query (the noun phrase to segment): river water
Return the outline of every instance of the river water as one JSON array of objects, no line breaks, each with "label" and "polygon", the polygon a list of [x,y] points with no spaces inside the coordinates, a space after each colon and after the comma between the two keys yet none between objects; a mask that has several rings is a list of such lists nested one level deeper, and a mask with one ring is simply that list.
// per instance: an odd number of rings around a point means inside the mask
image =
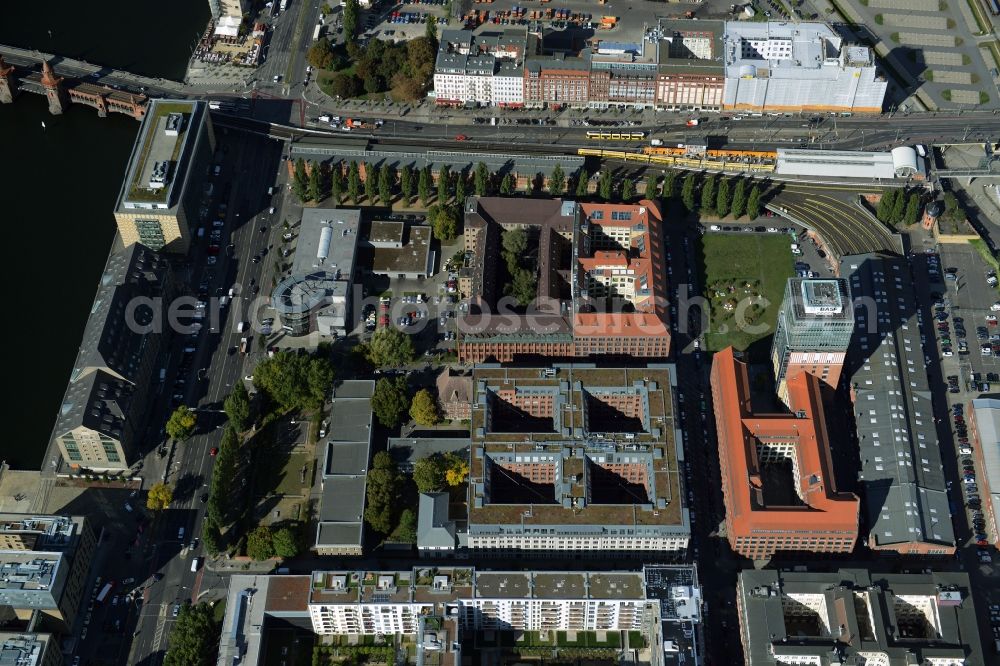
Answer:
[{"label": "river water", "polygon": [[[7,430],[0,442],[0,457],[17,469],[34,469],[40,464],[79,345],[84,327],[115,230],[112,210],[139,123],[116,113],[102,119],[89,107],[72,105],[62,117],[49,116],[43,96],[22,93],[12,105],[0,105],[0,214],[7,236],[0,277],[9,297],[5,328],[10,335],[0,350],[7,388]],[[5,3],[0,28],[0,43],[53,53],[153,76],[181,80],[189,53],[209,16],[207,0],[174,0],[165,3],[146,0],[103,0],[82,10],[79,2],[54,1]]]}]

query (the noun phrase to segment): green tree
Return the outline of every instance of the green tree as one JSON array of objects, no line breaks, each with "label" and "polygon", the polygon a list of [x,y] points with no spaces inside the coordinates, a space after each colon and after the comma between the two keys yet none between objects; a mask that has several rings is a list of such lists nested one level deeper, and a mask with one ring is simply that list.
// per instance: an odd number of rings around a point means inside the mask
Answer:
[{"label": "green tree", "polygon": [[474,177],[474,189],[476,197],[482,197],[488,194],[490,175],[487,165],[483,162],[480,161],[475,168]]},{"label": "green tree", "polygon": [[250,425],[249,421],[251,405],[249,395],[243,381],[236,381],[232,391],[226,398],[224,402],[224,410],[229,421],[237,431],[242,432],[246,430]]},{"label": "green tree", "polygon": [[334,204],[338,205],[342,202],[344,185],[340,162],[332,166],[330,177],[331,194]]},{"label": "green tree", "polygon": [[513,194],[516,188],[516,184],[514,176],[508,172],[502,178],[500,186],[500,194],[504,196],[509,196]]},{"label": "green tree", "polygon": [[627,178],[622,181],[621,190],[621,198],[623,202],[631,202],[635,197],[635,187],[634,182],[631,178]]},{"label": "green tree", "polygon": [[565,192],[565,175],[560,165],[556,164],[551,173],[548,183],[548,192],[554,197],[559,197]]},{"label": "green tree", "polygon": [[425,37],[433,42],[437,43],[437,31],[436,26],[437,20],[435,16],[431,15],[427,15],[427,20],[425,26]]},{"label": "green tree", "polygon": [[368,362],[377,367],[396,367],[403,366],[413,361],[415,353],[412,341],[409,336],[393,326],[386,326],[376,330],[372,337],[365,347],[365,355]]},{"label": "green tree", "polygon": [[449,197],[451,176],[450,166],[444,165],[439,169],[437,181],[437,202],[440,204],[446,203]]},{"label": "green tree", "polygon": [[308,177],[306,171],[304,159],[300,158],[296,161],[292,184],[293,192],[300,201],[306,201],[308,194],[307,190],[308,182]]},{"label": "green tree", "polygon": [[331,92],[334,97],[344,99],[350,99],[359,95],[360,91],[359,84],[357,77],[351,74],[344,72],[339,72],[332,77],[330,85]]},{"label": "green tree", "polygon": [[210,557],[215,557],[222,551],[222,535],[217,521],[210,516],[207,513],[202,525],[202,543],[207,553]]},{"label": "green tree", "polygon": [[168,642],[168,647],[163,659],[163,666],[212,666],[216,663],[220,631],[220,627],[215,621],[212,607],[206,603],[200,603],[192,606],[185,604],[181,606],[179,614],[171,629]]},{"label": "green tree", "polygon": [[408,206],[412,203],[413,185],[413,175],[412,168],[408,165],[404,165],[400,171],[400,184],[401,194],[404,205]]},{"label": "green tree", "polygon": [[942,202],[944,207],[943,217],[948,220],[955,221],[962,219],[963,215],[959,202],[956,196],[953,192],[945,192],[942,198]]},{"label": "green tree", "polygon": [[431,190],[431,175],[429,166],[425,166],[420,172],[418,180],[418,196],[422,206],[426,207],[430,198]]},{"label": "green tree", "polygon": [[702,184],[701,195],[701,214],[712,214],[715,212],[716,200],[716,178],[714,174],[705,178]]},{"label": "green tree", "polygon": [[672,169],[667,171],[665,177],[661,195],[664,200],[672,200],[676,195],[677,180],[679,172]]},{"label": "green tree", "polygon": [[192,411],[185,405],[180,405],[170,416],[165,426],[166,435],[175,440],[182,441],[188,439],[194,432],[197,422],[197,418],[196,413]]},{"label": "green tree", "polygon": [[609,169],[604,169],[600,174],[598,184],[598,194],[601,199],[605,201],[610,201],[613,196],[613,184],[612,175]]},{"label": "green tree", "polygon": [[440,241],[447,242],[452,240],[457,237],[459,225],[459,211],[456,204],[434,204],[428,209],[427,220],[431,226],[435,237]]},{"label": "green tree", "polygon": [[360,6],[358,0],[346,0],[343,12],[343,17],[342,26],[346,41],[353,44],[356,40],[356,35],[359,23]]},{"label": "green tree", "polygon": [[920,218],[921,208],[920,195],[916,192],[912,192],[909,196],[904,217],[904,221],[907,226],[911,226],[917,223]]},{"label": "green tree", "polygon": [[300,551],[300,540],[297,532],[288,527],[283,527],[274,531],[272,535],[272,543],[275,556],[285,558],[291,558],[297,556]]},{"label": "green tree", "polygon": [[275,556],[275,551],[270,527],[264,525],[260,525],[247,535],[246,549],[246,553],[253,561],[260,561],[269,559]]},{"label": "green tree", "polygon": [[349,166],[347,188],[348,197],[352,204],[357,205],[359,201],[361,188],[360,169],[357,161],[352,161]]},{"label": "green tree", "polygon": [[460,458],[455,454],[450,453],[446,455],[448,462],[448,466],[445,475],[445,480],[449,487],[459,486],[466,481],[470,470],[467,460]]},{"label": "green tree", "polygon": [[730,190],[730,186],[729,179],[723,177],[720,182],[717,189],[716,204],[715,208],[717,213],[720,217],[724,217],[729,214],[731,208],[732,196]]},{"label": "green tree", "polygon": [[520,259],[526,252],[528,244],[527,231],[523,228],[516,228],[503,231],[501,241],[502,247],[502,251],[507,261],[508,267],[516,266]]},{"label": "green tree", "polygon": [[526,306],[534,300],[537,294],[537,279],[534,272],[525,268],[518,268],[512,275],[512,281],[505,293],[514,297],[521,306]]},{"label": "green tree", "polygon": [[378,184],[379,198],[382,204],[386,206],[391,205],[392,176],[389,165],[384,162],[379,170],[378,179]]},{"label": "green tree", "polygon": [[328,70],[332,68],[334,62],[334,58],[332,48],[326,37],[321,37],[307,50],[307,61],[314,67],[318,69]]},{"label": "green tree", "polygon": [[756,219],[761,214],[761,192],[759,184],[754,184],[751,188],[746,207],[746,213],[751,221]]},{"label": "green tree", "polygon": [[876,208],[876,218],[885,223],[891,222],[892,211],[896,200],[900,190],[894,189],[886,189],[882,194]]},{"label": "green tree", "polygon": [[746,180],[742,178],[737,178],[735,184],[731,206],[731,212],[734,218],[739,218],[745,213],[747,204],[746,184]]},{"label": "green tree", "polygon": [[401,513],[399,519],[399,523],[394,533],[401,542],[412,543],[416,542],[417,536],[417,514],[411,508],[406,508]]},{"label": "green tree", "polygon": [[659,194],[658,189],[658,176],[654,173],[648,174],[645,182],[644,197],[649,200],[654,201],[658,198]]},{"label": "green tree", "polygon": [[455,202],[457,206],[461,207],[464,205],[464,201],[466,197],[466,176],[461,170],[456,174],[455,183]]},{"label": "green tree", "polygon": [[422,493],[442,491],[446,486],[446,474],[448,467],[447,459],[439,454],[434,454],[418,459],[414,464],[412,477],[418,491]]},{"label": "green tree", "polygon": [[441,417],[435,396],[427,389],[420,389],[413,397],[409,412],[412,419],[420,426],[433,426],[440,422]]},{"label": "green tree", "polygon": [[578,172],[576,179],[576,196],[579,198],[587,197],[589,194],[589,175],[586,169],[581,167],[581,168]]},{"label": "green tree", "polygon": [[372,466],[367,476],[365,518],[371,528],[377,532],[384,534],[389,534],[396,523],[395,519],[395,511],[399,504],[399,474],[395,463],[390,455],[384,451],[379,451],[374,457]]},{"label": "green tree", "polygon": [[696,177],[694,172],[689,172],[685,177],[682,187],[681,196],[683,206],[688,213],[694,212],[696,204],[695,186],[696,182]]},{"label": "green tree", "polygon": [[893,205],[891,210],[890,219],[891,224],[898,224],[902,222],[904,217],[907,203],[907,197],[904,190],[899,190],[893,201]]},{"label": "green tree", "polygon": [[397,426],[408,409],[410,404],[408,389],[405,377],[400,377],[391,378],[380,378],[376,384],[371,400],[371,404],[373,412],[383,426],[390,428]]},{"label": "green tree", "polygon": [[147,494],[146,507],[151,511],[159,511],[167,509],[173,501],[173,492],[170,486],[161,482],[151,486]]},{"label": "green tree", "polygon": [[377,190],[377,170],[369,163],[365,162],[363,165],[364,177],[364,191],[366,200],[369,206],[374,204]]},{"label": "green tree", "polygon": [[285,409],[314,409],[320,407],[333,384],[334,376],[333,366],[326,357],[303,355],[285,350],[261,361],[254,370],[254,384]]},{"label": "green tree", "polygon": [[310,200],[318,202],[322,199],[320,169],[319,165],[315,162],[312,162],[308,177],[308,182],[307,195]]}]

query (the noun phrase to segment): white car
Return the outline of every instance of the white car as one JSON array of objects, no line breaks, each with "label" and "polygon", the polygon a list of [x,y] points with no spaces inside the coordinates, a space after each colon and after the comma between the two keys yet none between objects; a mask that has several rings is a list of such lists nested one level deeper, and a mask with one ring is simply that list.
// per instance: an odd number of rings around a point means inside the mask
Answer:
[{"label": "white car", "polygon": [[721,226],[719,225],[714,225],[714,224],[710,226],[710,230],[713,231],[719,231],[721,230]]},{"label": "white car", "polygon": [[988,322],[994,322],[998,321],[998,319],[997,315],[989,314],[985,316],[985,320]]},{"label": "white car", "polygon": [[942,356],[947,357],[952,357],[954,353],[950,350],[943,350],[942,352]]},{"label": "white car", "polygon": [[990,310],[995,311],[1000,311],[1000,301],[996,302],[990,306]]},{"label": "white car", "polygon": [[973,451],[971,447],[961,447],[959,450],[960,454],[965,455],[972,455]]},{"label": "white car", "polygon": [[778,233],[778,228],[774,227],[768,227],[767,230],[767,232],[772,233]]}]

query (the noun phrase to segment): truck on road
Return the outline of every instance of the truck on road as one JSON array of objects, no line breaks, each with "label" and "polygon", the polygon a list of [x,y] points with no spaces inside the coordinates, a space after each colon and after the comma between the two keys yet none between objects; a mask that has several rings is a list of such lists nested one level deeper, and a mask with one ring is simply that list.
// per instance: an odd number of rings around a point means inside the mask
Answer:
[{"label": "truck on road", "polygon": [[249,349],[250,342],[249,337],[242,337],[240,345],[240,354],[247,354]]},{"label": "truck on road", "polygon": [[103,603],[114,586],[114,581],[110,581],[104,585],[104,586],[98,594],[96,598],[96,603]]}]

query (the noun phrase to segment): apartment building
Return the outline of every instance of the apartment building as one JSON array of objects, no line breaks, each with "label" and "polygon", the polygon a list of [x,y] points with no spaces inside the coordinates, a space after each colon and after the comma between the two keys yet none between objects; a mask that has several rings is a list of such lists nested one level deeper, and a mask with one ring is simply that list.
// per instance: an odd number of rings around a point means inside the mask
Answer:
[{"label": "apartment building", "polygon": [[589,107],[599,109],[613,107],[654,108],[656,100],[658,67],[656,43],[646,40],[636,43],[596,40],[590,51]]},{"label": "apartment building", "polygon": [[[583,203],[557,199],[512,200],[507,198],[469,197],[465,207],[465,249],[469,260],[460,273],[459,286],[463,296],[472,300],[472,307],[459,320],[458,358],[465,362],[510,362],[522,355],[537,355],[568,358],[603,356],[663,358],[670,354],[670,340],[666,296],[666,254],[660,229],[662,219],[658,204],[644,200],[635,205]],[[526,265],[537,274],[536,298],[526,314],[518,314],[505,305],[500,258],[504,233],[523,228],[529,236],[529,246],[538,249],[529,253]]]},{"label": "apartment building", "polygon": [[725,75],[723,110],[735,110],[785,112],[838,112],[881,113],[888,80],[876,67],[874,51],[870,47],[848,43],[827,24],[802,22],[769,22],[727,21],[723,40]]},{"label": "apartment building", "polygon": [[127,469],[136,458],[137,433],[143,425],[150,390],[155,388],[158,358],[164,335],[166,306],[173,294],[170,267],[165,259],[142,244],[135,243],[110,255],[99,285],[68,385],[58,412],[52,435],[52,445],[58,446],[64,461],[73,468],[106,471]]},{"label": "apartment building", "polygon": [[250,666],[262,663],[262,647],[270,630],[287,631],[288,624],[310,626],[317,635],[346,637],[361,643],[364,636],[381,635],[399,642],[412,642],[417,663],[461,664],[464,646],[477,647],[469,634],[476,632],[504,633],[514,631],[601,632],[596,635],[640,631],[647,645],[658,646],[664,651],[652,663],[667,663],[681,656],[698,664],[703,651],[702,622],[702,591],[694,565],[647,565],[637,572],[545,571],[478,571],[471,567],[418,567],[408,570],[366,570],[317,571],[310,575],[237,575],[231,576],[219,652],[220,663],[239,663]]},{"label": "apartment building", "polygon": [[190,245],[192,228],[196,227],[203,207],[214,190],[214,183],[203,180],[210,166],[216,146],[214,131],[206,102],[196,101],[153,99],[143,120],[126,169],[126,174],[114,210],[119,232],[125,246],[140,242],[153,250],[186,253]]},{"label": "apartment building", "polygon": [[487,31],[476,34],[468,30],[444,30],[441,34],[435,66],[434,81],[435,102],[440,106],[458,106],[470,103],[507,108],[518,108],[524,105],[523,67],[528,50],[534,48],[537,38],[522,28],[499,31]]},{"label": "apartment building", "polygon": [[747,366],[736,359],[731,347],[715,354],[710,376],[715,410],[723,493],[726,510],[726,534],[734,551],[754,560],[766,560],[781,552],[847,553],[852,551],[857,539],[860,502],[853,494],[838,492],[833,472],[819,380],[816,376],[800,371],[786,379],[789,413],[768,413],[754,409]]},{"label": "apartment building", "polygon": [[960,572],[913,574],[882,574],[856,569],[844,569],[831,573],[774,570],[742,570],[737,585],[737,607],[746,666],[776,666],[788,664],[877,664],[881,666],[908,666],[918,664],[941,666],[984,666],[988,662],[981,646],[968,574]]},{"label": "apartment building", "polygon": [[868,546],[876,550],[893,550],[904,554],[953,555],[956,545],[924,352],[916,295],[908,262],[902,257],[875,254],[845,256],[841,259],[840,274],[848,280],[855,303],[855,331],[848,354],[848,368],[861,466],[858,479],[866,500],[865,524]]},{"label": "apartment building", "polygon": [[620,556],[679,555],[685,551],[690,535],[690,518],[683,501],[677,464],[681,440],[674,417],[675,374],[672,366],[656,365],[628,369],[575,366],[521,369],[480,366],[473,373],[472,446],[468,494],[467,548],[502,557],[530,551],[533,556],[566,557],[569,552],[602,557],[613,551]]},{"label": "apartment building", "polygon": [[786,378],[802,370],[814,375],[833,390],[837,388],[854,328],[854,309],[846,279],[824,279],[790,278],[787,283],[772,343],[771,356],[778,393],[782,400],[787,400]]},{"label": "apartment building", "polygon": [[89,582],[88,576],[96,545],[96,538],[85,518],[77,516],[64,516],[17,514],[0,514],[0,539],[4,547],[0,549],[0,604],[10,607],[19,620],[28,621],[35,612],[40,612],[61,627],[67,629],[72,626]]}]

